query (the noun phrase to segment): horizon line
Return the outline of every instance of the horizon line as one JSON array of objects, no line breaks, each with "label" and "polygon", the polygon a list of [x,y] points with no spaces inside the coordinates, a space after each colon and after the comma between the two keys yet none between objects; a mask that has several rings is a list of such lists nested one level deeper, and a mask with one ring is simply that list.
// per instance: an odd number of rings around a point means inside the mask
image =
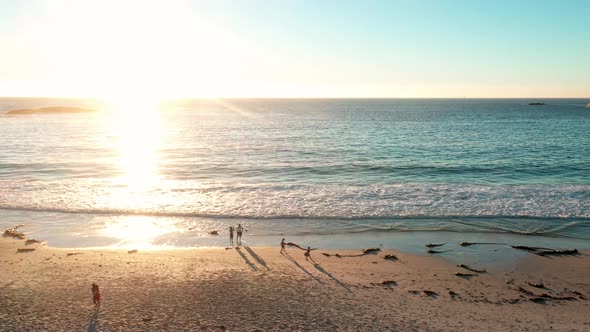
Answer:
[{"label": "horizon line", "polygon": [[[227,99],[231,100],[246,99],[267,99],[271,100],[298,99],[307,99],[311,100],[328,99],[343,99],[341,100],[362,99],[366,100],[369,99],[381,100],[390,99],[590,99],[590,96],[584,97],[532,97],[528,96],[518,97],[378,97],[374,96],[338,97],[327,96],[317,97],[303,97],[299,96],[295,97],[284,96],[278,97],[263,97],[259,96],[247,97],[231,97],[227,96],[213,97],[192,96],[188,97],[182,97],[162,98],[161,102],[181,100],[210,100]],[[83,97],[79,96],[75,97],[69,96],[0,96],[0,99],[76,99],[99,100],[108,100],[108,97],[93,97],[87,96]]]}]

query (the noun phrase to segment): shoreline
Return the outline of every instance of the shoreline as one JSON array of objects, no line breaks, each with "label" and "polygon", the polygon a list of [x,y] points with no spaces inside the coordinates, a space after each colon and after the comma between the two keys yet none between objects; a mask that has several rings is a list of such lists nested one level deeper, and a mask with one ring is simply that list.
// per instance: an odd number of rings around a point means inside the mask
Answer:
[{"label": "shoreline", "polygon": [[[128,249],[54,248],[38,244],[25,246],[24,241],[2,237],[0,243],[0,330],[22,331],[29,330],[202,330],[206,331],[353,330],[429,330],[433,331],[510,330],[582,330],[590,328],[590,319],[579,313],[590,310],[590,286],[586,273],[590,268],[590,251],[584,249],[576,256],[550,257],[527,255],[511,266],[491,265],[480,262],[467,263],[473,269],[486,269],[485,273],[474,272],[456,266],[455,262],[440,256],[419,255],[388,249],[362,256],[346,257],[359,254],[361,250],[320,249],[311,252],[314,262],[306,261],[302,250],[287,248],[288,256],[279,253],[279,247],[244,246],[240,249],[206,248],[140,250],[130,253]],[[90,285],[95,282],[101,287],[102,303],[99,311],[95,312],[91,298]],[[38,250],[17,253],[18,248],[34,248]],[[395,255],[398,260],[386,260],[384,255]],[[543,283],[543,289],[530,286]]]},{"label": "shoreline", "polygon": [[[432,256],[442,257],[453,263],[481,263],[489,265],[514,265],[532,253],[515,249],[511,246],[524,246],[552,248],[561,250],[567,249],[590,250],[590,241],[561,237],[554,237],[538,235],[483,232],[417,231],[390,232],[374,231],[334,234],[280,235],[257,235],[253,231],[244,233],[243,243],[253,247],[278,247],[282,237],[288,242],[293,242],[303,246],[319,247],[323,250],[347,250],[367,248],[389,249],[419,255],[428,255],[426,244],[433,243],[446,245],[435,248],[439,252]],[[181,233],[169,233],[138,241],[136,237],[124,238],[126,233],[120,235],[119,242],[111,245],[95,245],[95,240],[91,235],[85,234],[64,238],[64,233],[56,237],[46,231],[40,235],[33,227],[33,232],[27,224],[20,229],[29,238],[40,240],[51,248],[105,250],[144,250],[152,251],[200,248],[219,249],[227,247],[229,243],[227,230],[219,231],[219,235],[213,235],[200,231],[185,230]],[[464,242],[477,243],[471,246],[460,246]],[[55,246],[55,242],[67,244]],[[49,239],[41,237],[45,234]]]}]

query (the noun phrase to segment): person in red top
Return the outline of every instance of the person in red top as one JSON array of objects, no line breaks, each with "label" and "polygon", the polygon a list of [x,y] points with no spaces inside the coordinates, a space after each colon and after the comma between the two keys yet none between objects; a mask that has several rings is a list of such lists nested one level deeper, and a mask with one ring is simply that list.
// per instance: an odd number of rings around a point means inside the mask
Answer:
[{"label": "person in red top", "polygon": [[100,306],[100,294],[98,285],[93,283],[92,286],[93,299],[93,303],[98,307]]}]

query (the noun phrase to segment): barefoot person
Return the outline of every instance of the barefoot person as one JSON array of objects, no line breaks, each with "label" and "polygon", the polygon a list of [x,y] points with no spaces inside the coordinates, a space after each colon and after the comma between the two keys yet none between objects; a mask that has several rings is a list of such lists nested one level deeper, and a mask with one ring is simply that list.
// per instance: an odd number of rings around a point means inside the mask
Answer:
[{"label": "barefoot person", "polygon": [[92,285],[93,301],[94,305],[98,307],[100,306],[100,294],[98,285],[93,283]]},{"label": "barefoot person", "polygon": [[311,253],[311,249],[308,245],[308,247],[304,255],[305,255],[306,260],[312,259],[313,260],[311,257],[310,251]]},{"label": "barefoot person", "polygon": [[283,238],[280,244],[281,246],[280,254],[281,253],[286,252],[286,247],[285,238]]},{"label": "barefoot person", "polygon": [[234,228],[235,227],[231,226],[230,225],[229,230],[230,246],[233,246],[234,242]]},{"label": "barefoot person", "polygon": [[239,245],[241,244],[241,240],[243,231],[243,226],[242,228],[241,224],[238,224],[238,227],[236,228],[237,236],[237,244]]}]

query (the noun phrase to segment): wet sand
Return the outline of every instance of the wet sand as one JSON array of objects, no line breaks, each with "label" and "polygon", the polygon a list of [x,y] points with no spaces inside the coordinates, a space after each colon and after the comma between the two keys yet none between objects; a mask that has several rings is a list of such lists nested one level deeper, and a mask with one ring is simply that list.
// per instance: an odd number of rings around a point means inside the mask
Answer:
[{"label": "wet sand", "polygon": [[[319,249],[312,252],[314,262],[306,261],[302,250],[289,248],[286,255],[279,253],[279,248],[245,246],[240,249],[204,248],[129,252],[125,250],[99,249],[57,249],[38,244],[26,245],[24,240],[0,238],[0,331],[267,331],[387,331],[536,331],[540,330],[577,331],[590,330],[590,280],[590,258],[588,250],[575,256],[543,257],[530,254],[514,263],[489,266],[470,261],[469,266],[488,271],[481,274],[457,267],[455,263],[437,256],[423,256],[388,250],[357,257],[337,257],[333,254],[358,255],[362,250]],[[91,283],[100,284],[102,303],[98,312],[92,303]],[[384,260],[386,254],[394,254],[399,260]],[[543,283],[543,289],[529,285]],[[460,277],[456,272],[474,275]],[[18,252],[19,248],[36,250]]]}]

